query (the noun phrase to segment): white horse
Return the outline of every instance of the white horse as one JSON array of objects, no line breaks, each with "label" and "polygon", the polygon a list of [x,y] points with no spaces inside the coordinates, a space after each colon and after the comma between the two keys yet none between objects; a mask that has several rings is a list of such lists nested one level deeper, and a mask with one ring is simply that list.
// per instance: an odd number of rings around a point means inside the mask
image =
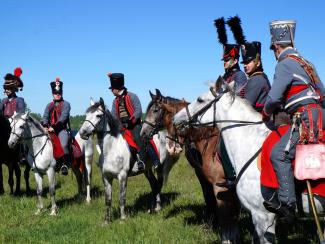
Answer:
[{"label": "white horse", "polygon": [[83,155],[86,168],[85,177],[86,177],[85,181],[86,187],[86,202],[89,203],[90,203],[91,199],[90,190],[92,170],[92,165],[94,150],[93,142],[93,138],[91,137],[85,140],[86,139],[82,139],[79,133],[80,132],[78,132],[75,137],[75,138],[79,145]]},{"label": "white horse", "polygon": [[[220,131],[222,131],[227,151],[237,176],[245,164],[259,149],[270,131],[263,122],[261,124],[261,115],[252,108],[245,100],[233,95],[227,88],[224,87],[217,92],[211,88],[209,92],[204,93],[195,100],[187,107],[178,112],[174,117],[174,121],[175,125],[179,126],[194,122],[209,126],[217,125]],[[260,173],[257,167],[257,158],[253,161],[242,175],[238,183],[236,188],[238,196],[243,206],[251,213],[257,236],[256,243],[273,243],[275,239],[275,227],[274,222],[275,216],[264,208],[263,203],[263,199],[260,188]],[[325,198],[317,198],[315,201],[318,213],[324,215],[325,203]],[[302,193],[303,209],[305,213],[311,214],[307,195]],[[247,123],[244,127],[242,121],[248,121],[254,123]]]},{"label": "white horse", "polygon": [[[87,138],[95,132],[99,138],[100,155],[99,164],[102,174],[105,191],[105,199],[106,209],[104,221],[107,225],[111,220],[112,185],[113,178],[118,178],[120,191],[119,193],[120,215],[121,220],[126,218],[125,212],[126,190],[128,176],[134,174],[131,157],[131,153],[127,142],[121,134],[121,124],[117,119],[113,117],[109,110],[106,109],[103,99],[101,97],[100,102],[94,103],[91,99],[91,105],[86,112],[86,118],[79,131],[82,138]],[[158,181],[155,177],[150,166],[146,161],[146,169],[144,173],[148,180],[152,189],[153,199],[152,207],[158,212],[161,208],[160,192],[163,182],[163,172],[158,170]],[[168,154],[165,147],[159,145],[164,145],[164,141],[162,143],[158,140],[165,140],[165,136],[160,136],[158,139],[157,135],[155,141],[159,146],[159,150],[161,162],[170,162]]]},{"label": "white horse", "polygon": [[11,117],[11,132],[10,137],[8,141],[8,147],[13,148],[20,140],[26,146],[28,147],[28,151],[27,160],[34,172],[36,182],[37,186],[37,199],[38,197],[37,208],[35,214],[40,214],[44,207],[42,196],[43,189],[42,180],[44,174],[47,174],[49,182],[49,192],[52,204],[51,209],[50,215],[57,215],[57,206],[55,200],[55,169],[56,162],[53,156],[53,148],[52,143],[48,135],[44,130],[40,123],[26,113],[24,114],[15,114]]}]

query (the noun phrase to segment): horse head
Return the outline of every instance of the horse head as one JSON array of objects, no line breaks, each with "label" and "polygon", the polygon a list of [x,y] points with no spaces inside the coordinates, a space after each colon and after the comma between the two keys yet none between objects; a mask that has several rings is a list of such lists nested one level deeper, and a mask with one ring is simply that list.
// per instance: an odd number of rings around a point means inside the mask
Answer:
[{"label": "horse head", "polygon": [[86,111],[86,117],[82,125],[79,130],[79,133],[82,139],[86,140],[94,133],[108,133],[115,136],[120,132],[121,126],[120,122],[115,118],[113,116],[110,112],[106,107],[103,99],[100,98],[99,102],[95,102],[91,99],[90,103],[90,107]]},{"label": "horse head", "polygon": [[[187,106],[182,109],[174,115],[173,120],[173,124],[179,129],[188,127],[192,125],[203,123],[213,123],[213,119],[208,121],[202,120],[202,116],[208,113],[215,113],[215,104],[219,101],[224,94],[229,93],[233,101],[235,95],[232,87],[222,81],[221,83],[218,79],[214,87],[210,87],[209,92],[205,92]],[[214,107],[213,109],[210,108]]]},{"label": "horse head", "polygon": [[11,131],[10,136],[8,141],[8,145],[10,148],[14,148],[20,140],[24,139],[23,138],[27,122],[28,116],[29,116],[28,113],[20,114],[15,112],[11,118],[10,119],[11,123],[10,121]]}]

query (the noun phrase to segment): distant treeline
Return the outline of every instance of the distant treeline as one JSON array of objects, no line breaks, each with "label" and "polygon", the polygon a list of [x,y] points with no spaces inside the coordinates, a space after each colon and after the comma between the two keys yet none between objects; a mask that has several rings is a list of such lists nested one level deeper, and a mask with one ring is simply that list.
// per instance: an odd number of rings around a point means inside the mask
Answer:
[{"label": "distant treeline", "polygon": [[[70,116],[70,123],[72,130],[79,130],[79,128],[80,128],[82,124],[85,119],[85,115],[78,115],[74,116]],[[31,112],[30,115],[31,115],[36,119],[39,121],[41,121],[42,116],[40,115],[42,114],[36,113]],[[144,113],[142,116],[142,119],[144,119],[145,115]]]},{"label": "distant treeline", "polygon": [[[81,126],[83,122],[85,119],[85,115],[78,115],[74,116],[70,116],[70,121],[71,129],[74,130],[78,130]],[[42,117],[41,114],[37,113],[32,113],[31,111],[30,115],[31,115],[36,119],[40,121]]]}]

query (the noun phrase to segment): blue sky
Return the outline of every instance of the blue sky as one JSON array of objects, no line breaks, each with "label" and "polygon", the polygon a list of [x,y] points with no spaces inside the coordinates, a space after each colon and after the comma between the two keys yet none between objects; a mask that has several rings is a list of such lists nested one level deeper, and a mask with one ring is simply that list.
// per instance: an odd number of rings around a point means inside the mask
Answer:
[{"label": "blue sky", "polygon": [[[0,74],[1,78],[18,66],[23,67],[24,90],[18,94],[23,97],[33,112],[42,113],[47,103],[52,99],[49,83],[59,76],[64,83],[64,98],[70,102],[72,107],[71,115],[83,114],[88,106],[90,95],[97,100],[102,96],[110,109],[113,98],[112,93],[108,90],[109,82],[106,72],[121,72],[125,74],[126,87],[139,96],[144,111],[150,99],[149,91],[159,87],[162,94],[191,101],[208,89],[205,83],[216,79],[223,71],[223,64],[220,60],[223,48],[218,42],[213,20],[222,16],[226,18],[236,15],[240,16],[246,39],[250,41],[262,41],[262,58],[265,71],[272,83],[273,72],[276,62],[273,54],[269,49],[270,38],[269,29],[269,22],[278,19],[293,19],[297,20],[296,45],[301,54],[314,63],[321,79],[325,80],[324,42],[325,38],[324,17],[324,0],[307,1],[288,0],[280,2],[264,1],[228,1],[208,0],[200,1],[170,0],[158,1],[140,0],[136,1],[62,0],[50,1],[42,0],[0,0]],[[232,34],[228,29],[228,41],[233,42]]]}]

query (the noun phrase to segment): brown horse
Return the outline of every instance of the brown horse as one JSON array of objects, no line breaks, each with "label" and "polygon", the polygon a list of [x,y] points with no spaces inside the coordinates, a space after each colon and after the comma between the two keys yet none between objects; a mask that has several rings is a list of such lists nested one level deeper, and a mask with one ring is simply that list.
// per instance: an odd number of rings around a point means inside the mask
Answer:
[{"label": "brown horse", "polygon": [[190,128],[181,134],[176,131],[172,123],[172,118],[177,112],[188,104],[186,101],[162,96],[158,88],[155,95],[151,93],[152,100],[148,106],[147,112],[143,127],[141,132],[142,136],[151,136],[161,129],[166,128],[174,143],[180,143],[185,145],[185,153],[186,157],[193,168],[200,182],[206,203],[207,215],[217,222],[221,229],[221,237],[223,242],[236,242],[238,239],[238,231],[236,226],[237,218],[239,214],[239,202],[237,198],[235,190],[229,190],[226,188],[217,186],[216,183],[223,183],[225,179],[223,168],[220,162],[217,151],[220,135],[219,131],[215,128]]}]

